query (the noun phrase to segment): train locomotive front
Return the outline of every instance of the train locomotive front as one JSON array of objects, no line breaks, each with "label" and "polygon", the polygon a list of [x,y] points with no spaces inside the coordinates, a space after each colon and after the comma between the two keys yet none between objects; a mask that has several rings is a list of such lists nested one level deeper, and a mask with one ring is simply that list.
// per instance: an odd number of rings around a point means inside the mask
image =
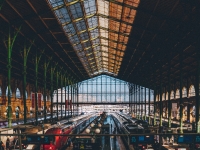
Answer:
[{"label": "train locomotive front", "polygon": [[56,136],[49,136],[49,138],[50,144],[45,144],[41,145],[41,149],[44,150],[60,150],[66,143],[67,145],[67,143],[69,136],[66,135],[69,135],[72,131],[74,126],[72,125],[62,125],[58,126],[58,125],[54,127],[49,129],[45,134],[53,134],[53,135],[55,134]]}]

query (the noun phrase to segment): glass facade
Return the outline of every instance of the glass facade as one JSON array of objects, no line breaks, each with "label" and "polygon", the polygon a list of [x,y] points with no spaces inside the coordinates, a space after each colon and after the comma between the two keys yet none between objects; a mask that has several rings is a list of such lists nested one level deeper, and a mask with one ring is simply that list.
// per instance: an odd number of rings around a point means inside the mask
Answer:
[{"label": "glass facade", "polygon": [[110,102],[129,102],[129,90],[128,83],[124,81],[108,76],[104,75],[102,75],[97,77],[81,82],[79,88],[79,102],[105,102],[109,103]]}]

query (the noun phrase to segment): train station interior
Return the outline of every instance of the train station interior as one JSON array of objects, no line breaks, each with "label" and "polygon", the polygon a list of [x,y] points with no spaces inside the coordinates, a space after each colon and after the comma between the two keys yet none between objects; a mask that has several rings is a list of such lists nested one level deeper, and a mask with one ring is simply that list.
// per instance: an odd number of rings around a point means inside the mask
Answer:
[{"label": "train station interior", "polygon": [[200,0],[195,0],[0,0],[0,149],[13,150],[33,149],[38,150],[168,150],[200,150],[200,144],[200,9]]}]

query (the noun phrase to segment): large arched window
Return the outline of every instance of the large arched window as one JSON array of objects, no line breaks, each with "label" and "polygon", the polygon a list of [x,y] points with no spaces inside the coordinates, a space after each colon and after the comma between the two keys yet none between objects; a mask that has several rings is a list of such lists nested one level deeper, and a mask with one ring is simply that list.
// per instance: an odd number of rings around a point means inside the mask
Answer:
[{"label": "large arched window", "polygon": [[0,86],[0,98],[2,95],[2,91]]},{"label": "large arched window", "polygon": [[175,98],[178,99],[180,98],[180,90],[178,88],[176,91]]},{"label": "large arched window", "polygon": [[168,95],[169,93],[167,91],[166,96],[166,100],[168,100]]},{"label": "large arched window", "polygon": [[189,89],[189,97],[195,96],[195,90],[194,85],[191,85]]},{"label": "large arched window", "polygon": [[[6,89],[6,95],[8,98],[8,86]],[[10,88],[10,97],[12,97],[12,90]]]},{"label": "large arched window", "polygon": [[172,90],[170,94],[170,99],[174,99],[174,91]]},{"label": "large arched window", "polygon": [[17,88],[16,91],[16,98],[21,98],[20,90]]},{"label": "large arched window", "polygon": [[41,92],[41,99],[43,102],[43,94]]},{"label": "large arched window", "polygon": [[159,95],[156,95],[156,101],[159,101]]},{"label": "large arched window", "polygon": [[162,96],[162,101],[166,100],[165,97],[165,93],[163,93]]},{"label": "large arched window", "polygon": [[185,97],[187,97],[187,91],[186,87],[183,87],[182,91],[182,95],[183,99]]}]

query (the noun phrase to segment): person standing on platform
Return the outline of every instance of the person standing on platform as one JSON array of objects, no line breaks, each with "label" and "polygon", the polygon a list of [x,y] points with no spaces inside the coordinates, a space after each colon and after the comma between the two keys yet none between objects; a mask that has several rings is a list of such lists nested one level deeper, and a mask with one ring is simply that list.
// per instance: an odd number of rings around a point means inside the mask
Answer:
[{"label": "person standing on platform", "polygon": [[9,150],[10,144],[10,140],[11,139],[7,138],[6,143],[6,150]]},{"label": "person standing on platform", "polygon": [[69,147],[73,144],[72,143],[70,136],[68,139],[67,146],[68,147]]},{"label": "person standing on platform", "polygon": [[0,150],[4,150],[5,146],[3,142],[1,140],[0,142]]}]

